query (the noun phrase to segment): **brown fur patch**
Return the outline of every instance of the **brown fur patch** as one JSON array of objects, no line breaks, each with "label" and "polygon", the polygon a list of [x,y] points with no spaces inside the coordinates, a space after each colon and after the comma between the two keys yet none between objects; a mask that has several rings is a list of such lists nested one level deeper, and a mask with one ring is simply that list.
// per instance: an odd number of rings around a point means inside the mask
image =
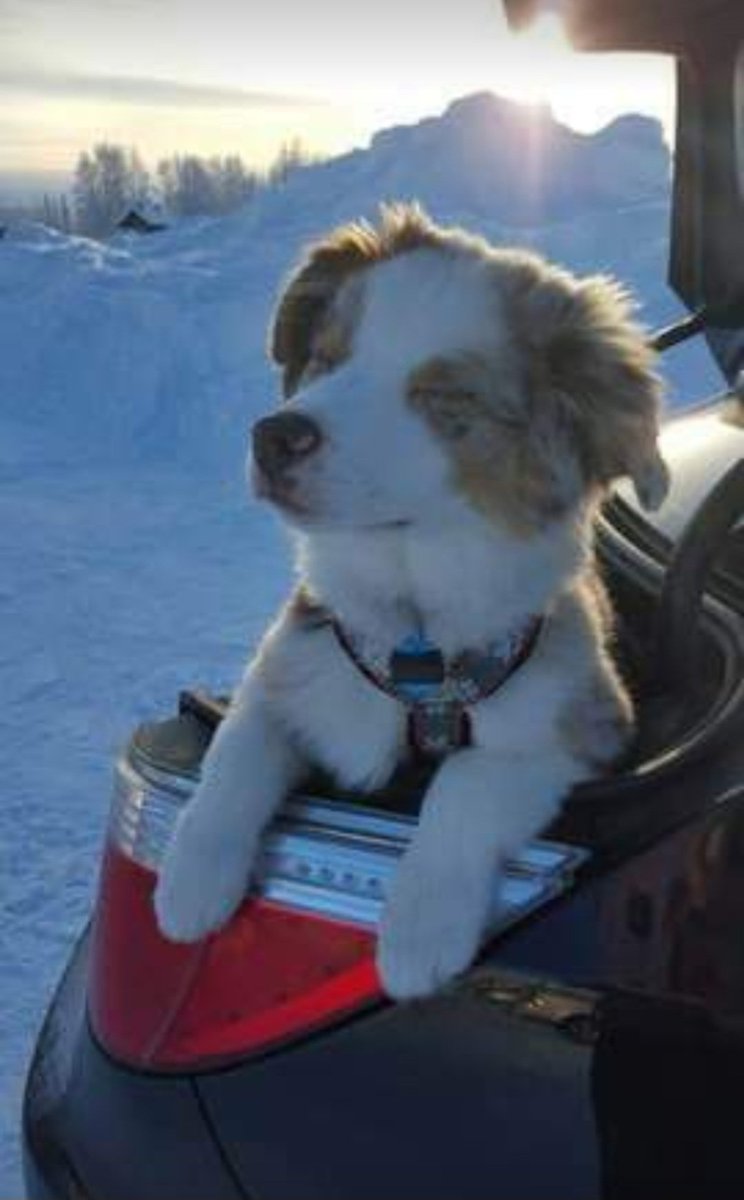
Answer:
[{"label": "brown fur patch", "polygon": [[303,630],[309,631],[321,628],[327,625],[331,619],[328,610],[317,601],[305,585],[301,584],[293,593],[287,605],[287,611]]},{"label": "brown fur patch", "polygon": [[524,537],[543,528],[547,519],[563,514],[568,497],[563,496],[544,439],[540,438],[520,392],[518,366],[505,350],[498,359],[472,354],[430,360],[411,374],[407,399],[442,440],[453,465],[453,481],[479,512]]},{"label": "brown fur patch", "polygon": [[382,207],[379,226],[375,227],[365,222],[353,223],[340,228],[309,248],[304,261],[290,278],[277,306],[270,338],[270,351],[273,359],[284,368],[283,389],[286,398],[294,393],[311,358],[313,338],[343,283],[378,263],[408,252],[425,248],[447,248],[454,236],[432,224],[417,205],[391,205]]},{"label": "brown fur patch", "polygon": [[332,369],[346,359],[350,351],[351,341],[352,325],[336,316],[324,323],[317,337],[313,339],[312,352],[312,359],[321,367]]},{"label": "brown fur patch", "polygon": [[618,477],[630,475],[643,502],[654,507],[663,497],[667,476],[656,447],[661,387],[643,331],[630,319],[630,301],[615,282],[598,276],[581,280],[527,252],[491,248],[454,237],[450,247],[481,255],[492,274],[495,292],[500,295],[505,329],[481,355],[427,363],[412,376],[409,398],[445,442],[455,470],[455,481],[479,511],[526,535],[570,509],[582,496],[593,501]]},{"label": "brown fur patch", "polygon": [[491,416],[487,402],[489,367],[486,360],[474,354],[465,354],[455,357],[435,357],[423,363],[412,372],[407,383],[407,399],[413,409],[423,414],[435,430],[445,439],[456,441],[468,437],[474,424]]},{"label": "brown fur patch", "polygon": [[666,471],[657,451],[658,420],[661,398],[661,381],[654,369],[655,358],[642,329],[631,318],[631,299],[615,281],[599,276],[580,279],[526,254],[515,261],[508,279],[506,314],[524,354],[524,376],[533,411],[544,413],[563,436],[571,438],[585,482],[604,488],[620,476],[630,476],[643,503],[658,505],[666,487]]},{"label": "brown fur patch", "polygon": [[457,484],[476,509],[489,519],[502,523],[518,536],[527,537],[541,531],[547,522],[562,515],[566,508],[557,498],[550,474],[532,452],[528,435],[512,438],[495,456],[498,465],[494,468],[494,463],[489,451],[498,439],[484,439],[475,453],[457,455],[455,478]]},{"label": "brown fur patch", "polygon": [[351,355],[355,331],[363,308],[363,290],[360,279],[355,278],[342,283],[329,306],[321,316],[311,334],[308,359],[296,384],[304,384],[336,368]]}]

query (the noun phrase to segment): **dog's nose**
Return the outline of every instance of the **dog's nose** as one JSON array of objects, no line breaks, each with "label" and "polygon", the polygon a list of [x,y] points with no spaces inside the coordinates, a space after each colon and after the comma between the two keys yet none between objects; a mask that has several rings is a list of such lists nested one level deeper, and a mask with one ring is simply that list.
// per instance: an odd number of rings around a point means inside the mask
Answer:
[{"label": "dog's nose", "polygon": [[273,415],[260,420],[253,426],[253,449],[255,460],[263,472],[270,478],[275,476],[315,451],[323,440],[321,429],[310,417],[300,413],[289,412]]}]

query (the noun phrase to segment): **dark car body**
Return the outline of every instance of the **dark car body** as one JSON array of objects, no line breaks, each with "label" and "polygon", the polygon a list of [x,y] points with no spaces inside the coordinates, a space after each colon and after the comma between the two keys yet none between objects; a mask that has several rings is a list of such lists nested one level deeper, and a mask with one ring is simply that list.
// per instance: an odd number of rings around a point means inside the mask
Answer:
[{"label": "dark car body", "polygon": [[[612,778],[576,789],[548,838],[568,854],[572,869],[490,938],[473,970],[431,999],[394,1005],[372,989],[358,1003],[246,1053],[150,1066],[103,1043],[106,1003],[92,982],[91,961],[101,950],[101,905],[81,937],[48,1012],[29,1071],[23,1122],[27,1191],[31,1200],[236,1200],[453,1200],[660,1200],[744,1195],[739,1109],[744,1083],[744,538],[737,522],[744,513],[744,407],[735,390],[744,357],[744,220],[735,79],[742,70],[744,10],[731,2],[577,0],[566,5],[573,37],[586,48],[649,48],[677,54],[682,79],[671,277],[729,379],[726,393],[667,424],[662,447],[673,474],[670,496],[651,522],[620,488],[598,522],[598,553],[619,614],[621,666],[637,697],[641,729],[633,754]],[[135,734],[123,764],[153,786],[194,779],[220,706],[188,695],[177,712]],[[340,796],[322,779],[307,784],[329,813],[404,831],[414,818],[423,781],[405,772],[392,789],[370,798]],[[510,0],[514,20],[536,6]],[[127,1003],[148,985],[143,969]],[[694,331],[682,325],[667,342]]]}]

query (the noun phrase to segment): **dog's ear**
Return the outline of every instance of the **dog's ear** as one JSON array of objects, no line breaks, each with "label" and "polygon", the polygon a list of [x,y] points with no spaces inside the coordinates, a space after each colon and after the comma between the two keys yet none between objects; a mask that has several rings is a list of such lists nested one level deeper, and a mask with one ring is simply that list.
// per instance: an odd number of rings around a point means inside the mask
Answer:
[{"label": "dog's ear", "polygon": [[565,444],[568,435],[576,451],[580,470],[586,483],[604,489],[617,478],[629,476],[641,504],[648,509],[658,508],[665,498],[670,478],[657,446],[662,384],[654,369],[654,355],[640,326],[632,318],[632,302],[622,287],[608,277],[596,276],[580,279],[546,264],[529,262],[522,277],[519,304],[521,331],[528,344],[527,379],[531,402],[542,423],[553,420],[562,435],[556,441]]},{"label": "dog's ear", "polygon": [[285,399],[293,394],[311,357],[313,337],[338,290],[346,279],[373,263],[379,256],[377,236],[371,227],[360,223],[342,226],[326,238],[310,247],[305,257],[290,277],[279,299],[274,315],[269,338],[269,350],[273,360],[283,368],[283,390]]}]

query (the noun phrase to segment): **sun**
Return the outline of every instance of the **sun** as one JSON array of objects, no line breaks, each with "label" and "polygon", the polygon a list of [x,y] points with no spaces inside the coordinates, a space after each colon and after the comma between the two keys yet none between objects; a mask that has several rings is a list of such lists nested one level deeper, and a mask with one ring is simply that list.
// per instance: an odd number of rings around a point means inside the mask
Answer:
[{"label": "sun", "polygon": [[575,51],[569,42],[563,23],[557,14],[544,13],[522,33],[513,35],[509,49],[509,56],[501,71],[497,89],[526,104],[549,106],[557,118],[581,131],[591,132],[611,120],[620,111],[652,111],[658,113],[668,132],[671,128],[674,102],[673,64],[662,55],[621,53],[583,53]]},{"label": "sun", "polygon": [[571,88],[571,73],[575,72],[577,55],[569,43],[563,24],[556,14],[542,14],[525,32],[512,36],[509,47],[509,77],[507,86],[513,98],[529,104],[554,104]]}]

